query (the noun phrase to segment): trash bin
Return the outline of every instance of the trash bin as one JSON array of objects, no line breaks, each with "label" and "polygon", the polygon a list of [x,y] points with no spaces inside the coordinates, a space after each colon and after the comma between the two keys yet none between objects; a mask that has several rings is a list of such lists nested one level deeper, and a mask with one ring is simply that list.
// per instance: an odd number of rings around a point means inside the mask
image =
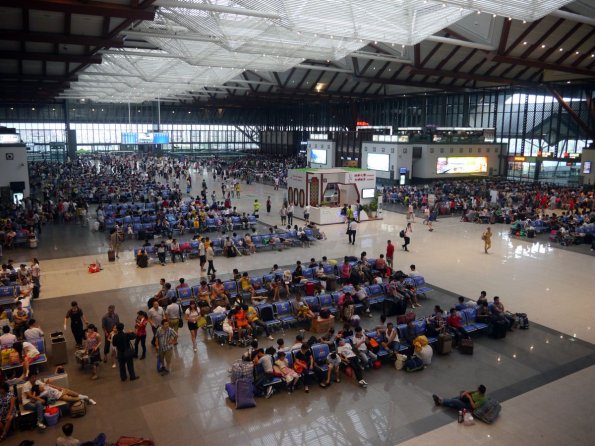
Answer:
[{"label": "trash bin", "polygon": [[63,332],[55,332],[50,334],[51,339],[52,353],[52,361],[54,365],[60,365],[68,363],[68,357],[67,353],[66,342]]},{"label": "trash bin", "polygon": [[36,237],[30,237],[28,241],[29,245],[29,248],[33,249],[37,248],[38,244],[38,239],[37,241]]}]

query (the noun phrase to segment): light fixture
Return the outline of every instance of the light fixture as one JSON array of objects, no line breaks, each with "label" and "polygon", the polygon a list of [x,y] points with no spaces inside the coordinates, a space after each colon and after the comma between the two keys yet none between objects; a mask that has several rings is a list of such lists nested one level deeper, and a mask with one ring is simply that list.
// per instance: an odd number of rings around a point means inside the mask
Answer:
[{"label": "light fixture", "polygon": [[523,45],[527,45],[527,41],[525,41],[524,40]]},{"label": "light fixture", "polygon": [[565,83],[570,84],[571,84],[571,81],[568,81]]},{"label": "light fixture", "polygon": [[32,107],[31,110],[34,111],[35,111],[35,107]]},{"label": "light fixture", "polygon": [[526,20],[523,20],[523,24],[526,24],[527,23]]},{"label": "light fixture", "polygon": [[543,44],[542,43],[541,48],[545,48],[546,46],[547,45]]},{"label": "light fixture", "polygon": [[496,18],[498,16],[495,14],[493,14],[493,18]]},{"label": "light fixture", "polygon": [[577,51],[576,50],[575,55],[579,55],[580,53],[581,52]]},{"label": "light fixture", "polygon": [[325,89],[327,84],[319,82],[319,83],[316,84],[315,87],[316,92],[320,93],[321,92]]},{"label": "light fixture", "polygon": [[563,48],[559,48],[559,51],[562,52],[563,50]]}]

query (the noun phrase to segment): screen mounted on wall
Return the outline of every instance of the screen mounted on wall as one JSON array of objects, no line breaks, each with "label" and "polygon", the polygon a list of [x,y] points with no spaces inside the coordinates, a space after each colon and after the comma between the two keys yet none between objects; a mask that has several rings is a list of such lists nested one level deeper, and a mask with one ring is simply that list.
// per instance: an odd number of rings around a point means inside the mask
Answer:
[{"label": "screen mounted on wall", "polygon": [[323,149],[312,149],[311,152],[310,158],[310,162],[316,164],[326,164],[327,162],[327,151]]},{"label": "screen mounted on wall", "polygon": [[374,188],[371,188],[367,189],[362,189],[361,194],[361,198],[374,198],[375,194],[375,190]]},{"label": "screen mounted on wall", "polygon": [[373,170],[383,171],[388,172],[389,170],[389,155],[387,154],[368,153],[367,162],[367,168]]},{"label": "screen mounted on wall", "polygon": [[487,157],[439,157],[437,160],[437,174],[466,174],[487,173]]},{"label": "screen mounted on wall", "polygon": [[583,162],[583,174],[590,174],[591,172],[591,161],[587,161]]}]

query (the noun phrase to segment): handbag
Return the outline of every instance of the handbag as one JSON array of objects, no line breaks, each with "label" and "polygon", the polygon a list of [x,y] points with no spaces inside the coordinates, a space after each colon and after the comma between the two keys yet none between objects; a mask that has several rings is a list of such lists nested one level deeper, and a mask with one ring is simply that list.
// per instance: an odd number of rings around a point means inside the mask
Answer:
[{"label": "handbag", "polygon": [[297,373],[302,374],[307,367],[307,366],[304,361],[299,360],[295,360],[294,363],[294,369]]},{"label": "handbag", "polygon": [[179,310],[178,327],[181,328],[184,326],[184,321],[182,316],[182,312],[181,305],[178,304]]}]

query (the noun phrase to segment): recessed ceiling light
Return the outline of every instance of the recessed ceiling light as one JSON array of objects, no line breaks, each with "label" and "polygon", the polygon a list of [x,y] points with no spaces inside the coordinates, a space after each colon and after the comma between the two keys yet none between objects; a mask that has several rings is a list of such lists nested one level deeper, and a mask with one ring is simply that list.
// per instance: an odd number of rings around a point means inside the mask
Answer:
[{"label": "recessed ceiling light", "polygon": [[527,45],[527,41],[525,41],[524,40],[523,45]]},{"label": "recessed ceiling light", "polygon": [[563,48],[559,48],[559,51],[562,52],[563,50]]},{"label": "recessed ceiling light", "polygon": [[575,54],[578,55],[581,53],[578,51],[576,51]]},{"label": "recessed ceiling light", "polygon": [[543,44],[542,43],[541,48],[545,48],[546,46],[547,45]]},{"label": "recessed ceiling light", "polygon": [[569,84],[572,82],[570,81],[565,82],[568,84]]}]

